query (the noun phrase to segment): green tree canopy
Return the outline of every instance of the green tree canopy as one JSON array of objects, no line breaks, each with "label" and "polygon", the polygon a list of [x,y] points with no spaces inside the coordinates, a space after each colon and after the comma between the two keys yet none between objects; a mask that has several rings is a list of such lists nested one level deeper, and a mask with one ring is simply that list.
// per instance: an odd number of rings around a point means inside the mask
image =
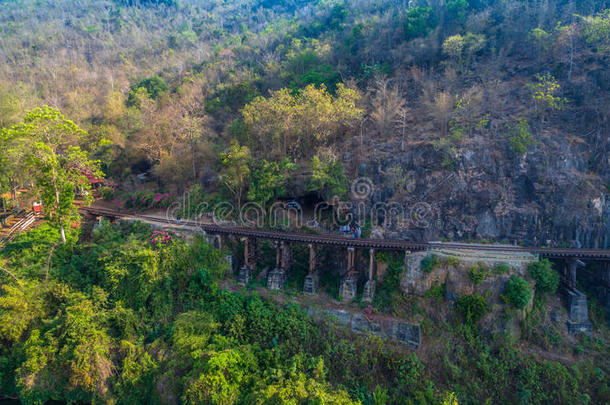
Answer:
[{"label": "green tree canopy", "polygon": [[251,169],[252,178],[247,195],[249,200],[260,204],[264,206],[274,199],[286,193],[286,184],[291,173],[296,169],[296,165],[286,158],[278,162],[263,160],[259,163],[255,163]]},{"label": "green tree canopy", "polygon": [[547,259],[541,259],[540,261],[531,263],[528,267],[528,271],[530,275],[536,282],[535,289],[539,292],[544,294],[547,293],[555,293],[559,285],[559,275],[552,267],[552,263]]},{"label": "green tree canopy", "polygon": [[222,166],[222,182],[233,196],[239,208],[241,205],[245,193],[250,180],[251,172],[249,166],[251,158],[250,149],[246,146],[242,146],[235,140],[233,140],[227,152],[220,153],[220,158]]},{"label": "green tree canopy", "polygon": [[74,204],[75,192],[80,191],[86,204],[92,202],[92,197],[88,192],[92,185],[86,176],[102,177],[100,162],[91,160],[87,152],[76,146],[87,134],[73,122],[65,118],[57,109],[47,106],[43,106],[27,113],[22,123],[13,126],[4,134],[3,138],[13,140],[13,144],[20,144],[20,153],[25,157],[20,163],[20,170],[25,171],[34,184],[34,192],[43,202],[49,221],[59,229],[62,239],[65,243],[65,226],[75,219],[78,210]]},{"label": "green tree canopy", "polygon": [[310,166],[312,174],[307,184],[306,189],[317,193],[322,197],[328,200],[335,196],[342,197],[346,195],[348,190],[348,182],[344,172],[343,167],[337,158],[331,155],[323,155],[320,157],[315,155],[311,162]]},{"label": "green tree canopy", "polygon": [[318,88],[313,85],[309,85],[295,94],[287,88],[272,92],[270,97],[257,97],[241,111],[250,136],[251,148],[265,156],[296,159],[305,157],[309,158],[314,154],[317,147],[324,145],[335,138],[340,137],[356,124],[363,114],[363,110],[356,105],[361,96],[358,91],[339,84],[337,88],[336,96],[331,95],[323,85]]},{"label": "green tree canopy", "polygon": [[142,89],[144,89],[149,97],[154,100],[158,98],[161,94],[169,90],[169,87],[165,81],[160,77],[155,75],[141,80],[137,83],[131,87],[127,101],[127,105],[130,106],[138,105],[137,93]]},{"label": "green tree canopy", "polygon": [[518,309],[524,309],[529,302],[532,296],[529,285],[527,281],[521,277],[517,276],[512,276],[506,284],[504,296],[506,301]]}]

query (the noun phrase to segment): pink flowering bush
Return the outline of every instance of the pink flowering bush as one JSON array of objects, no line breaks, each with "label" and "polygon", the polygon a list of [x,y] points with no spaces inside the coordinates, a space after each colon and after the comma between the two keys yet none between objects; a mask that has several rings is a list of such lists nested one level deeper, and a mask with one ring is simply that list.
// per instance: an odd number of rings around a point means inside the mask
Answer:
[{"label": "pink flowering bush", "polygon": [[168,193],[163,193],[143,191],[139,191],[131,194],[125,194],[123,197],[124,203],[126,208],[135,208],[150,209],[167,208],[176,200]]},{"label": "pink flowering bush", "polygon": [[159,246],[168,245],[172,243],[175,236],[174,232],[169,232],[157,230],[154,230],[152,236],[151,234],[150,243],[154,246]]}]

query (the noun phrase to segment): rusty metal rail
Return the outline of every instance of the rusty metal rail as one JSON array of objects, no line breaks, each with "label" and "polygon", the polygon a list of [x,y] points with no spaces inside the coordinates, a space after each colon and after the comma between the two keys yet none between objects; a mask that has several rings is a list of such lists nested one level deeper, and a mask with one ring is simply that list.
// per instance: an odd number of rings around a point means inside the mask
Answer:
[{"label": "rusty metal rail", "polygon": [[133,214],[100,208],[88,208],[84,207],[79,209],[80,213],[117,218],[129,217],[145,221],[169,224],[175,226],[184,226],[201,230],[209,234],[230,235],[263,239],[294,242],[298,243],[360,248],[370,248],[384,250],[398,250],[423,251],[433,248],[444,248],[468,251],[487,251],[511,253],[530,253],[546,258],[576,258],[596,260],[610,260],[610,250],[594,249],[533,247],[502,245],[469,244],[449,242],[445,243],[435,242],[415,242],[400,240],[368,239],[352,239],[335,235],[315,234],[310,234],[295,232],[287,232],[255,228],[226,225],[205,224],[189,220],[183,220],[179,221],[171,219],[137,214]]}]

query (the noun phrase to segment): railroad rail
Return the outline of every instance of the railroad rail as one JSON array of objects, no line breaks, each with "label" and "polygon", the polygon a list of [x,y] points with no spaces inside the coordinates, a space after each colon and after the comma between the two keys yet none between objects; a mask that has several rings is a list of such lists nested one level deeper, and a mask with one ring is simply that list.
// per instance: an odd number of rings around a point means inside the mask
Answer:
[{"label": "railroad rail", "polygon": [[177,220],[147,215],[129,213],[103,208],[83,207],[78,210],[84,214],[115,218],[133,218],[148,222],[163,223],[168,225],[195,228],[208,234],[227,235],[269,240],[344,247],[389,250],[425,251],[431,248],[443,248],[469,251],[487,251],[511,253],[531,253],[540,257],[557,259],[570,258],[610,261],[610,250],[596,249],[561,248],[500,245],[470,244],[451,242],[416,242],[400,240],[372,239],[363,238],[359,239],[352,239],[336,235],[320,234],[311,234],[295,232],[286,232],[256,228],[227,225],[208,224],[190,220]]},{"label": "railroad rail", "polygon": [[36,221],[38,219],[34,213],[28,213],[26,216],[13,225],[11,227],[4,236],[0,237],[0,246],[11,240],[19,233],[29,230]]}]

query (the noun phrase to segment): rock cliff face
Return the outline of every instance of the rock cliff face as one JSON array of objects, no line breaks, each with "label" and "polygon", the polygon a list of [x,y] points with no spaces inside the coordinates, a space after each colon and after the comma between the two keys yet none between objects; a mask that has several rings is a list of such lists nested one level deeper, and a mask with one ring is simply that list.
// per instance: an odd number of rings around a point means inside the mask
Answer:
[{"label": "rock cliff face", "polygon": [[[425,252],[417,252],[406,257],[405,264],[405,270],[402,277],[400,287],[405,294],[422,297],[435,285],[445,285],[445,298],[452,302],[460,296],[475,294],[487,296],[491,304],[504,305],[501,296],[504,292],[505,286],[512,275],[518,275],[529,281],[531,286],[535,285],[528,275],[525,263],[513,263],[506,267],[507,271],[499,274],[492,269],[498,262],[494,261],[470,260],[462,258],[459,262],[454,257],[452,262],[447,261],[447,257],[439,256],[439,264],[429,272],[422,270],[421,262],[429,254]],[[482,270],[484,274],[478,283],[474,282],[468,271],[473,268]],[[534,301],[530,300],[529,308]],[[531,297],[535,296],[532,289]]]},{"label": "rock cliff face", "polygon": [[[365,201],[374,226],[381,226],[383,236],[419,240],[436,240],[445,238],[453,240],[492,240],[520,244],[598,248],[610,249],[610,158],[607,151],[593,151],[589,146],[548,139],[521,157],[515,157],[484,140],[453,150],[451,157],[428,144],[413,147],[402,153],[395,153],[399,148],[384,147],[393,152],[376,151],[374,160],[359,166],[356,171],[373,184],[372,191]],[[386,220],[394,215],[379,210],[380,204],[398,203],[402,208],[407,221]],[[592,153],[606,153],[601,172],[592,174],[589,164]]]}]

